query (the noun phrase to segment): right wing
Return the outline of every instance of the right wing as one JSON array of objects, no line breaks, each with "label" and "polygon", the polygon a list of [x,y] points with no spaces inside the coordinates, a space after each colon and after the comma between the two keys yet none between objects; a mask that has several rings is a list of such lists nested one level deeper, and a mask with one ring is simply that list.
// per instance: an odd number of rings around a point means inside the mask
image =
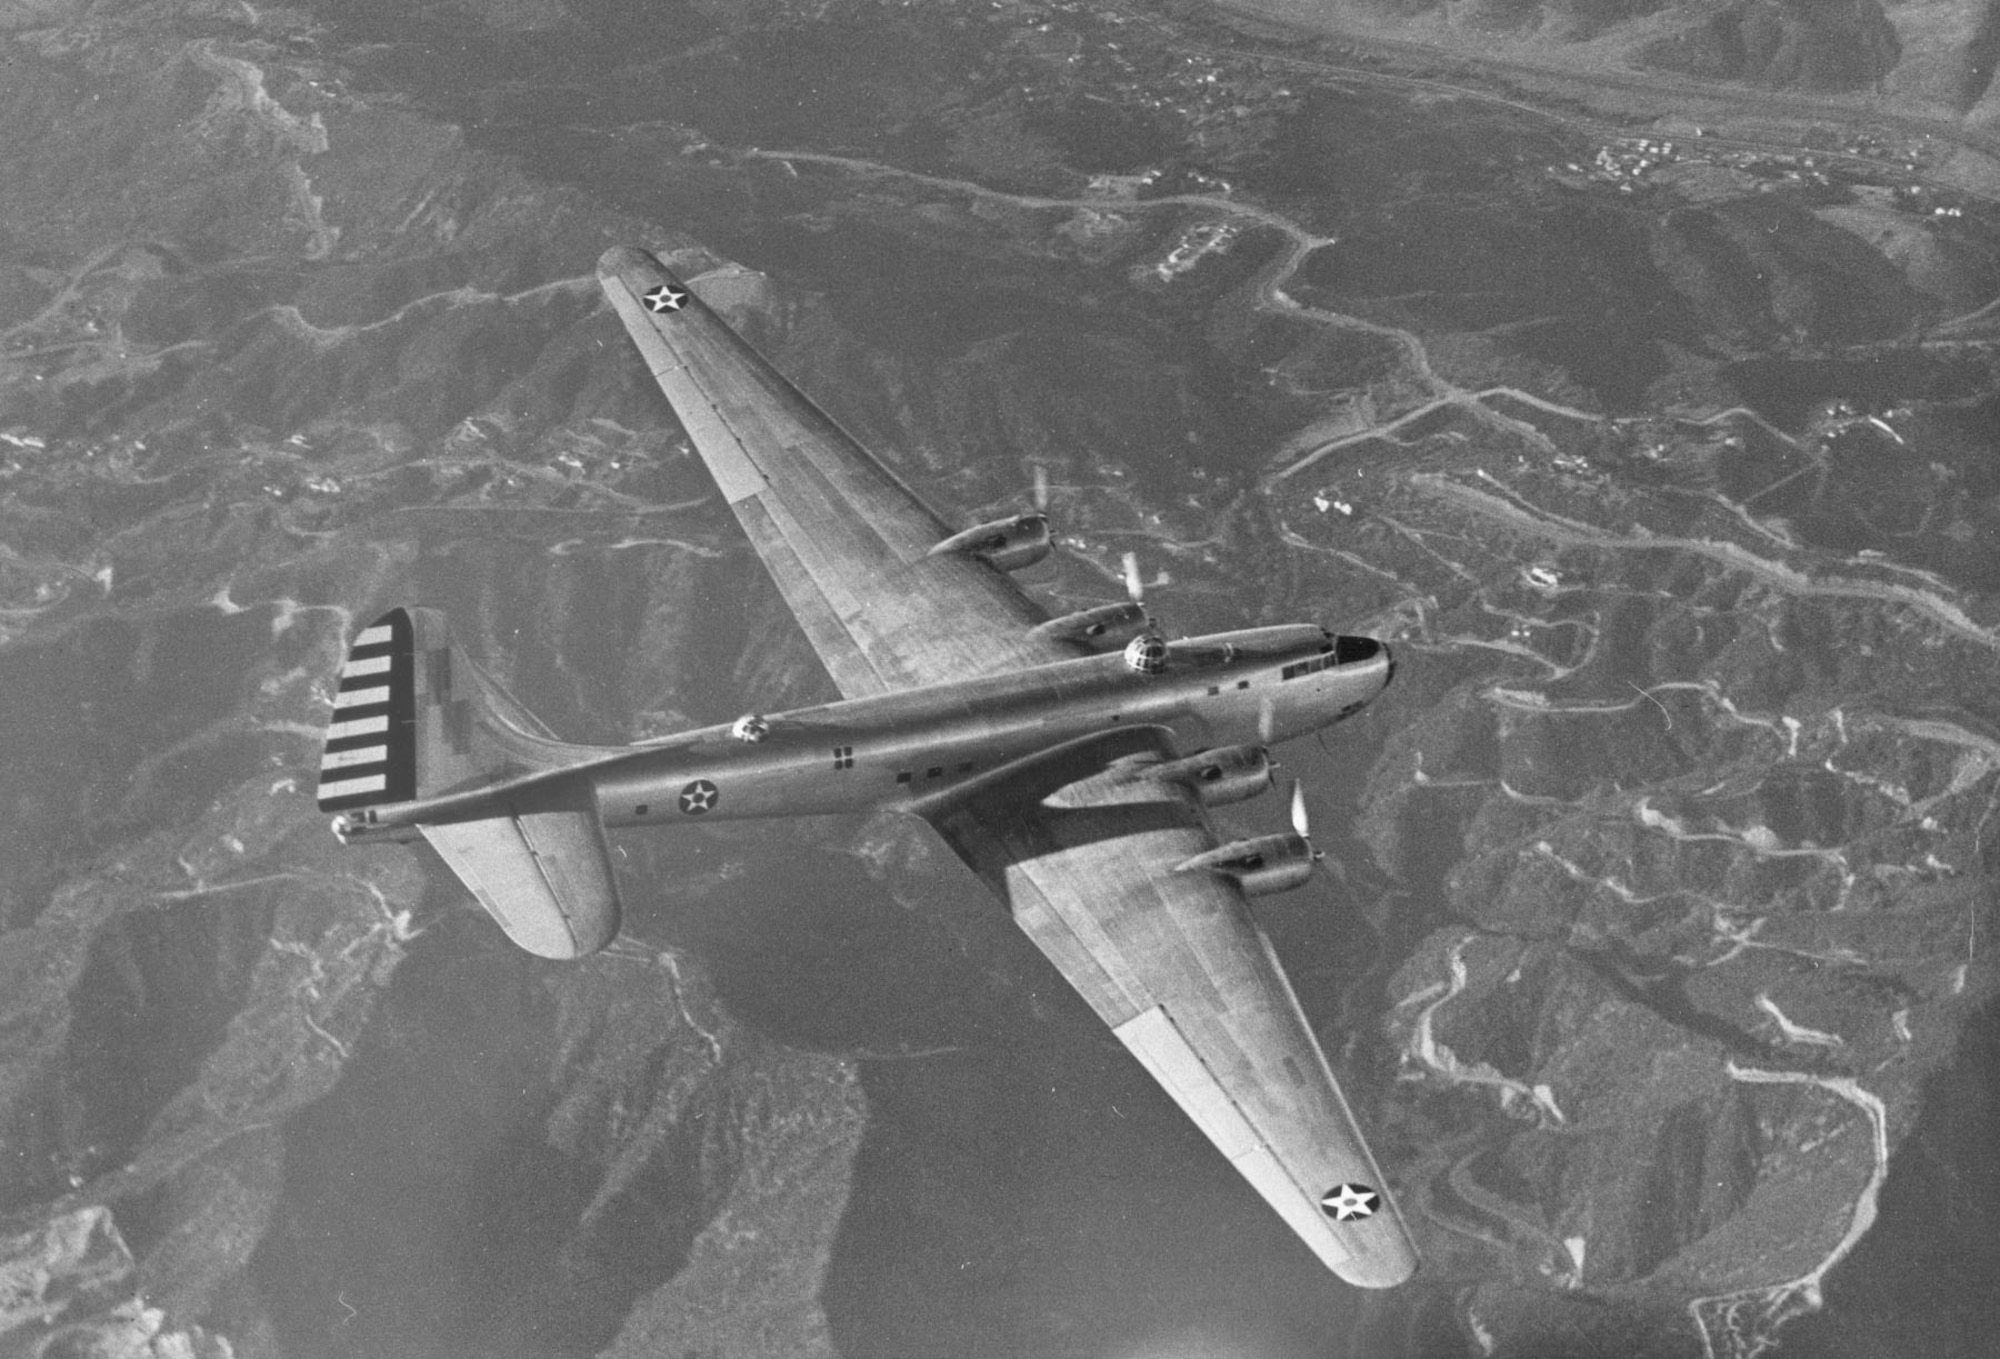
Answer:
[{"label": "right wing", "polygon": [[1047,616],[1005,573],[972,556],[929,553],[954,530],[781,374],[655,256],[633,247],[608,250],[597,266],[601,285],[749,538],[843,695],[856,697],[1033,666],[1086,654],[1069,644],[1030,633]]},{"label": "right wing", "polygon": [[1170,867],[1216,845],[1197,796],[1179,783],[1144,777],[1145,766],[1174,757],[1170,734],[1160,727],[1106,732],[1055,748],[913,806],[1012,908],[1015,919],[1142,1064],[1326,1266],[1352,1285],[1375,1288],[1399,1285],[1418,1267],[1415,1245],[1268,939],[1233,880],[1205,872],[1174,873]]}]

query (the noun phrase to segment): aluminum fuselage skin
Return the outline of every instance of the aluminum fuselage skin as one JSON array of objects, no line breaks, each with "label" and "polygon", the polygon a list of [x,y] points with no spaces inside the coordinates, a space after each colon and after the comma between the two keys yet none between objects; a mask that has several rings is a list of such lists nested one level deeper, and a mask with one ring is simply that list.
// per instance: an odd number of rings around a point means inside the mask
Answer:
[{"label": "aluminum fuselage skin", "polygon": [[1186,749],[1287,739],[1324,726],[1357,710],[1384,687],[1393,668],[1387,649],[1364,639],[1345,639],[1345,647],[1375,647],[1374,654],[1339,665],[1334,636],[1310,624],[1244,630],[1169,643],[1168,667],[1158,675],[1134,671],[1119,653],[1095,656],[976,679],[768,715],[769,734],[755,742],[738,739],[727,724],[680,734],[586,766],[603,824],[613,828],[706,820],[867,812],[909,803],[1066,741],[1122,726],[1159,725],[1174,729]]}]

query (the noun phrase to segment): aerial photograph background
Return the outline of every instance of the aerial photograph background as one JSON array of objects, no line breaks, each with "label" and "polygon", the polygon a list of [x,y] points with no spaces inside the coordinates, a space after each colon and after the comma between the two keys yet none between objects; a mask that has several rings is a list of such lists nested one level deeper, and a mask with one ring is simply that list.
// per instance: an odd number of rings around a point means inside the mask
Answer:
[{"label": "aerial photograph background", "polygon": [[[813,1359],[1850,1359],[1988,1356],[2000,1331],[2000,970],[1995,963],[2000,714],[2000,4],[1993,0],[1233,0],[311,0],[0,0],[0,1231],[0,1359]],[[342,848],[313,804],[322,734],[348,638],[398,604],[443,609],[464,648],[565,739],[615,744],[838,696],[597,286],[596,260],[618,243],[652,251],[942,513],[970,525],[1046,502],[1060,548],[1018,578],[1052,613],[1120,599],[1127,552],[1172,634],[1304,620],[1389,642],[1397,678],[1362,715],[1276,752],[1306,790],[1325,863],[1304,888],[1253,902],[1418,1241],[1424,1270],[1397,1290],[1352,1290],[1315,1261],[923,823],[887,814],[614,833],[624,933],[581,963],[522,954],[424,845]],[[1279,828],[1275,795],[1215,812],[1231,835]]]}]

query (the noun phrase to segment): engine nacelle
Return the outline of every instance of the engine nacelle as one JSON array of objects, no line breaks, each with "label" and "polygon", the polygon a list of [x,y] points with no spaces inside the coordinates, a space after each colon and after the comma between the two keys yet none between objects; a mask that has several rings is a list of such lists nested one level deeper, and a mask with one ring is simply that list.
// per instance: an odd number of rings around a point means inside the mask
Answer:
[{"label": "engine nacelle", "polygon": [[957,554],[981,558],[1001,570],[1011,572],[1034,564],[1046,558],[1052,549],[1052,536],[1047,516],[1039,513],[1027,513],[969,528],[938,543],[928,552],[930,556]]},{"label": "engine nacelle", "polygon": [[1129,601],[1103,605],[1065,615],[1040,624],[1031,630],[1031,634],[1081,644],[1103,652],[1117,651],[1146,629],[1147,618],[1143,606]]},{"label": "engine nacelle", "polygon": [[1215,748],[1150,768],[1147,773],[1150,778],[1178,783],[1195,791],[1204,806],[1211,807],[1242,801],[1266,792],[1273,783],[1273,765],[1267,750],[1259,745],[1239,745]]},{"label": "engine nacelle", "polygon": [[1232,842],[1175,864],[1173,872],[1210,872],[1233,878],[1248,896],[1259,896],[1293,889],[1303,885],[1311,876],[1317,858],[1305,839],[1289,832]]}]

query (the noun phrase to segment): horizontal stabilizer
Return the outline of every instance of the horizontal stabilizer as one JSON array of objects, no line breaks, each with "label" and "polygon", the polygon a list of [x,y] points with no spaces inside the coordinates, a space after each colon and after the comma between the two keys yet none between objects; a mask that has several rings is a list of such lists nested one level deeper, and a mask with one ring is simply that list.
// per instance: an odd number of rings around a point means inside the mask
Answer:
[{"label": "horizontal stabilizer", "polygon": [[516,945],[546,959],[572,959],[600,950],[618,933],[620,907],[605,840],[587,787],[559,785],[523,791],[529,795],[512,802],[506,815],[420,826],[421,832]]}]

